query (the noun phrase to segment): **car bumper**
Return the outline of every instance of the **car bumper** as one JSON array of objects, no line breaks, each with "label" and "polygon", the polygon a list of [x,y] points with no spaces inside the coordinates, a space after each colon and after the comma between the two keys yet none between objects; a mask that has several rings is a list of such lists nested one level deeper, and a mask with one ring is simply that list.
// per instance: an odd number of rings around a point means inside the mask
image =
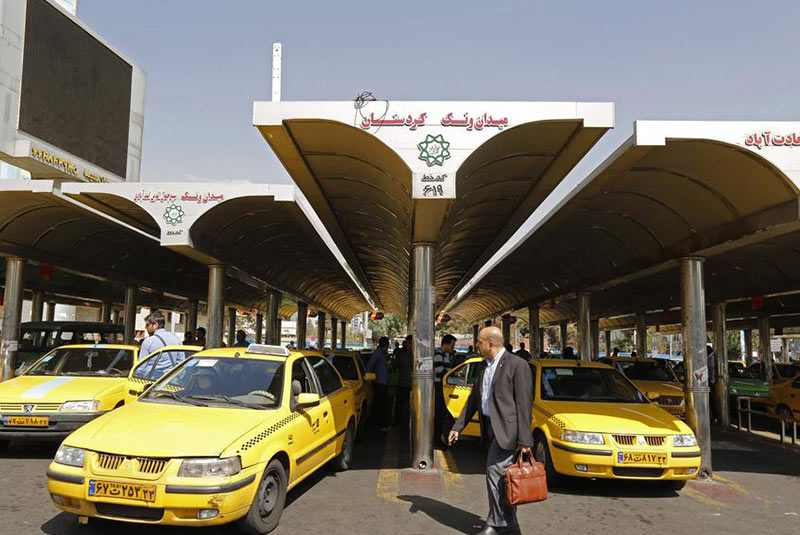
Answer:
[{"label": "car bumper", "polygon": [[[16,413],[4,412],[0,417],[0,440],[63,440],[73,431],[94,419],[106,413],[105,412],[87,413]],[[49,423],[47,427],[36,427],[6,426],[2,424],[5,416],[27,416],[48,417]]]},{"label": "car bumper", "polygon": [[[554,469],[561,474],[580,477],[642,480],[685,480],[695,478],[700,466],[700,448],[689,448],[673,451],[644,449],[640,450],[630,449],[622,450],[615,447],[599,447],[595,448],[558,441],[551,441],[550,448]],[[618,454],[623,451],[645,451],[649,453],[666,453],[666,464],[625,464],[618,462]],[[575,465],[585,468],[580,470]]]},{"label": "car bumper", "polygon": [[[260,480],[260,473],[255,466],[223,482],[199,482],[195,485],[174,485],[167,482],[138,480],[121,477],[94,476],[83,469],[64,466],[53,463],[47,471],[47,487],[54,505],[58,509],[75,515],[138,523],[189,526],[208,526],[224,524],[237,520],[246,514],[251,504]],[[153,502],[119,498],[89,496],[89,481],[93,479],[156,486],[156,494]],[[206,519],[198,518],[200,510],[218,510],[217,517]]]}]

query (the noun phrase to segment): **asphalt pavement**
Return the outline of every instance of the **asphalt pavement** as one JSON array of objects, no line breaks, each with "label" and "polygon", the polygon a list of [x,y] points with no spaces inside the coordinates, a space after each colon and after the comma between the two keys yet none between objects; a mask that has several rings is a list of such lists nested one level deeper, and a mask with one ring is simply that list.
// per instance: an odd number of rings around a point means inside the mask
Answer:
[{"label": "asphalt pavement", "polygon": [[[713,456],[714,482],[691,482],[683,491],[675,492],[651,483],[576,480],[551,491],[547,502],[522,506],[518,512],[523,533],[587,533],[696,535],[699,530],[734,535],[797,535],[800,531],[800,449],[773,444],[762,438],[732,431],[715,430]],[[462,440],[451,450],[436,452],[437,470],[424,474],[401,467],[407,448],[407,438],[397,427],[386,431],[374,431],[358,444],[354,468],[342,474],[323,469],[291,492],[277,534],[406,534],[475,533],[481,526],[487,510],[483,451],[476,441]],[[75,516],[55,511],[47,495],[44,474],[56,446],[27,443],[14,445],[0,456],[0,488],[4,489],[0,507],[0,534],[19,535],[39,534],[58,535],[135,535],[234,534],[235,527],[192,529],[136,525],[93,519],[86,525],[79,525]]]}]

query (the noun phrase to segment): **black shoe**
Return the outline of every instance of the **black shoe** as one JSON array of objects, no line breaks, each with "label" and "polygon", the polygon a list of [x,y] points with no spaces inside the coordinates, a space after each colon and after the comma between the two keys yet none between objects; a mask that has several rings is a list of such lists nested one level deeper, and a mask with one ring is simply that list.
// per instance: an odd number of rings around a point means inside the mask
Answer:
[{"label": "black shoe", "polygon": [[486,525],[480,532],[479,532],[475,535],[499,535],[498,531],[497,531],[491,526]]}]

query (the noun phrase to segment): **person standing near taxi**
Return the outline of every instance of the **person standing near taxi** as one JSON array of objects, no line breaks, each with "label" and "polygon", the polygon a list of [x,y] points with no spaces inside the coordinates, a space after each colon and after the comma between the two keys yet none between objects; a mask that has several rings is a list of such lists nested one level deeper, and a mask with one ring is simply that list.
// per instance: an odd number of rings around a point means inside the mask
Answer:
[{"label": "person standing near taxi", "polygon": [[447,414],[446,402],[444,398],[443,387],[443,376],[452,368],[456,339],[452,334],[447,334],[442,337],[440,346],[434,353],[433,361],[435,394],[434,417],[434,434],[435,442],[441,446],[446,446],[445,429],[443,425]]},{"label": "person standing near taxi", "polygon": [[480,373],[463,409],[449,434],[448,442],[451,446],[457,441],[459,436],[476,411],[480,411],[482,434],[490,444],[487,459],[486,479],[489,504],[489,511],[485,527],[477,535],[495,535],[499,533],[520,533],[516,513],[516,506],[509,505],[505,500],[504,479],[505,469],[513,463],[517,454],[524,452],[530,455],[532,443],[531,424],[533,401],[533,380],[530,365],[518,356],[506,351],[503,346],[503,335],[499,328],[492,326],[479,331],[477,346],[479,352],[488,364]]},{"label": "person standing near taxi", "polygon": [[388,409],[388,380],[389,376],[387,362],[388,358],[389,338],[383,335],[379,340],[377,349],[373,352],[369,359],[365,368],[365,373],[375,373],[376,378],[373,384],[373,404],[372,417],[373,425],[380,428],[384,427],[389,420]]},{"label": "person standing near taxi", "polygon": [[156,310],[150,313],[145,319],[148,337],[143,340],[139,351],[140,359],[149,355],[161,348],[166,346],[179,345],[182,343],[179,337],[173,333],[165,330],[165,317],[161,312]]}]

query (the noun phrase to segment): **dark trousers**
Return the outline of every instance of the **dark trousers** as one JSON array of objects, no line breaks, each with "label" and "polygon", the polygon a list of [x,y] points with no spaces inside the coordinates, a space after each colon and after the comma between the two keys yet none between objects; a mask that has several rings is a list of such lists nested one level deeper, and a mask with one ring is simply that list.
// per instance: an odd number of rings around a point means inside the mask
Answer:
[{"label": "dark trousers", "polygon": [[[434,383],[435,388],[434,389],[435,402],[434,407],[434,442],[443,445],[447,443],[447,437],[443,437],[443,424],[445,421],[447,410],[443,390],[442,383]],[[449,434],[449,429],[446,430]]]},{"label": "dark trousers", "polygon": [[389,415],[387,414],[388,408],[387,398],[388,394],[388,385],[383,385],[375,383],[374,382],[373,387],[374,397],[373,395],[372,425],[376,427],[385,427]]},{"label": "dark trousers", "polygon": [[507,503],[505,495],[505,469],[514,462],[515,450],[503,450],[494,438],[492,439],[487,458],[487,465],[486,480],[489,504],[489,512],[487,518],[487,525],[497,528],[514,528],[518,526],[516,511],[516,506],[512,506]]},{"label": "dark trousers", "polygon": [[410,397],[411,387],[398,386],[396,389],[395,398],[395,421],[397,424],[404,425],[408,424],[410,411]]}]

